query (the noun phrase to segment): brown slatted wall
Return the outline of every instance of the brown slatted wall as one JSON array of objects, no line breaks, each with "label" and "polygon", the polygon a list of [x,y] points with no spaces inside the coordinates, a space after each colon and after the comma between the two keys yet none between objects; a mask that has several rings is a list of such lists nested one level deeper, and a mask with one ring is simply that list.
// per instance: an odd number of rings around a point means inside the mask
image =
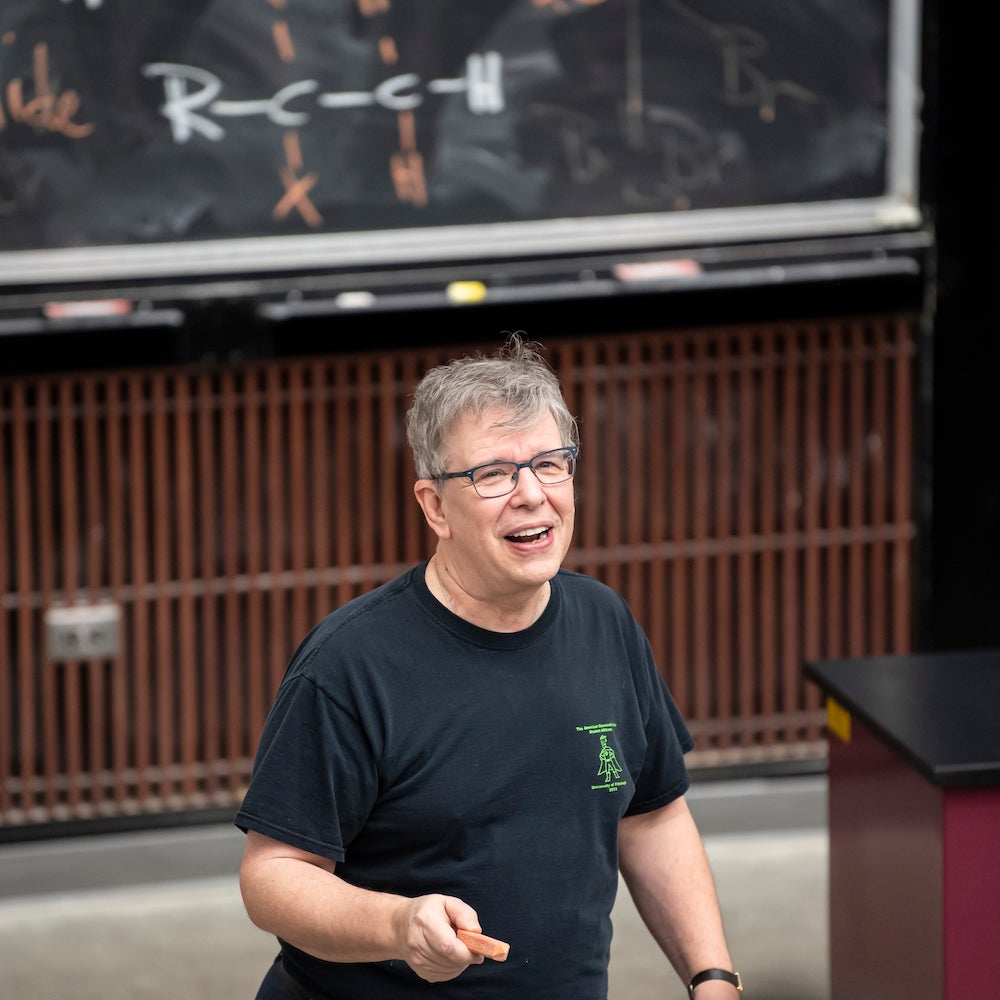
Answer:
[{"label": "brown slatted wall", "polygon": [[[409,495],[413,472],[401,429],[408,394],[422,371],[452,352],[424,349],[234,365],[217,369],[112,372],[0,380],[0,823],[11,825],[235,803],[247,778],[257,735],[288,656],[312,621],[428,554],[430,538]],[[583,431],[577,536],[568,565],[596,575],[624,593],[649,633],[658,660],[699,741],[693,765],[822,754],[822,718],[815,694],[800,682],[804,658],[905,651],[910,641],[913,524],[912,493],[913,333],[905,318],[864,318],[852,321],[617,335],[547,344]],[[111,659],[49,661],[45,655],[43,613],[54,605],[114,600],[124,612],[121,653]]]},{"label": "brown slatted wall", "polygon": [[915,534],[911,501],[914,344],[911,325],[898,317],[842,323],[810,323],[666,334],[637,334],[558,346],[555,359],[583,428],[577,540],[569,563],[623,590],[648,632],[669,683],[699,739],[694,763],[744,762],[822,753],[822,716],[815,692],[802,684],[799,670],[804,659],[907,651],[911,633],[912,544]]}]

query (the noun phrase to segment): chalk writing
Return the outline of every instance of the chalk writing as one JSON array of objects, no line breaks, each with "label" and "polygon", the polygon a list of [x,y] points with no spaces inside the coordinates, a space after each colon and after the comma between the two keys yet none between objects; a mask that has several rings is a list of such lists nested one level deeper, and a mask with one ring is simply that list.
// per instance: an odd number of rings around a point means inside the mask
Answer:
[{"label": "chalk writing", "polygon": [[304,168],[299,140],[296,132],[286,132],[283,138],[286,165],[279,173],[286,192],[272,210],[272,217],[276,220],[285,219],[294,209],[310,227],[317,228],[323,224],[323,217],[308,196],[319,180],[318,174],[312,172],[300,177],[299,175]]},{"label": "chalk writing", "polygon": [[[316,230],[340,236],[427,227],[427,243],[450,242],[455,227],[518,223],[498,238],[520,248],[521,224],[546,223],[545,238],[560,250],[566,220],[634,217],[651,212],[717,210],[750,209],[770,228],[767,205],[860,202],[884,195],[885,163],[898,139],[885,97],[891,81],[892,33],[884,0],[854,0],[851,17],[828,0],[803,0],[789,19],[765,5],[728,0],[530,0],[501,4],[340,0],[326,16],[320,4],[291,0],[180,4],[157,0],[136,4],[95,0],[23,0],[0,7],[0,186],[8,203],[0,233],[0,254],[22,245],[112,245]],[[614,240],[647,239],[656,228],[628,224]],[[382,241],[361,239],[366,253],[381,254]],[[425,237],[399,241],[404,258]],[[42,208],[26,181],[49,199]]]},{"label": "chalk writing", "polygon": [[395,65],[399,60],[399,53],[394,38],[387,36],[383,36],[378,43],[379,54],[382,62],[388,65]]},{"label": "chalk writing", "polygon": [[644,152],[652,157],[655,165],[645,180],[639,180],[636,175],[627,172],[623,177],[621,195],[624,202],[634,207],[643,209],[669,207],[680,210],[690,207],[689,195],[722,182],[718,148],[713,136],[688,115],[671,108],[650,105],[645,108],[646,126]]},{"label": "chalk writing", "polygon": [[290,110],[287,106],[297,98],[315,93],[318,89],[318,83],[313,80],[305,80],[289,84],[282,88],[270,99],[262,100],[224,101],[225,100],[212,101],[210,111],[217,116],[230,116],[235,117],[264,114],[273,124],[286,127],[307,125],[309,121],[309,114]]},{"label": "chalk writing", "polygon": [[623,204],[642,210],[668,207],[677,209],[689,207],[689,196],[705,187],[720,184],[721,172],[718,148],[711,135],[692,118],[672,109],[649,104],[641,107],[642,129],[636,127],[635,117],[629,109],[623,108],[620,129],[630,151],[629,166],[624,169],[616,165],[612,134],[599,121],[581,113],[553,105],[536,105],[533,111],[537,120],[546,123],[546,131],[558,141],[566,174],[572,183],[581,187],[593,185],[608,177],[618,177]]},{"label": "chalk writing", "polygon": [[427,204],[428,198],[423,165],[423,159],[416,147],[415,123],[411,112],[404,112],[397,117],[400,135],[400,150],[390,157],[390,172],[397,195],[400,199],[421,207]]},{"label": "chalk writing", "polygon": [[287,21],[276,21],[272,26],[272,36],[280,58],[286,62],[295,62],[296,55],[290,29]]},{"label": "chalk writing", "polygon": [[[320,181],[317,172],[306,172],[299,135],[295,127],[309,121],[306,113],[288,110],[287,105],[296,98],[314,93],[317,87],[314,81],[301,81],[281,88],[274,97],[264,101],[212,102],[216,114],[244,115],[263,114],[272,122],[285,128],[282,139],[285,164],[278,172],[284,192],[272,209],[272,218],[277,221],[285,220],[293,210],[310,228],[319,229],[325,220],[309,196]],[[272,23],[272,38],[277,55],[282,62],[294,63],[298,56],[288,20],[276,19]],[[289,0],[267,0],[271,7],[278,11],[285,11]]]},{"label": "chalk writing", "polygon": [[818,101],[817,95],[794,81],[772,79],[758,64],[769,51],[769,45],[764,36],[742,25],[715,24],[700,16],[684,4],[675,0],[668,0],[667,5],[706,33],[718,48],[722,66],[723,100],[732,106],[740,107],[745,106],[757,107],[760,118],[767,123],[775,120],[777,100],[782,95],[804,102]]},{"label": "chalk writing", "polygon": [[466,100],[470,111],[474,114],[501,114],[505,107],[502,83],[503,62],[499,53],[488,52],[481,55],[474,53],[468,56],[466,62],[466,76],[459,78],[430,80],[427,85],[429,92],[441,94],[466,92]]},{"label": "chalk writing", "polygon": [[539,119],[547,122],[546,129],[557,139],[563,155],[566,171],[572,183],[582,185],[592,183],[602,176],[609,174],[613,169],[612,159],[602,148],[599,141],[601,130],[599,123],[582,113],[556,106],[539,104],[532,110]]},{"label": "chalk writing", "polygon": [[284,167],[281,171],[281,178],[287,192],[275,207],[272,214],[275,219],[282,219],[286,217],[293,207],[298,210],[310,225],[319,226],[322,222],[322,217],[307,196],[309,191],[317,184],[318,176],[315,172],[300,178],[291,170]]},{"label": "chalk writing", "polygon": [[[386,102],[386,98],[397,92],[394,87],[382,88],[374,92],[380,103],[396,113],[398,137],[398,148],[389,158],[389,173],[397,198],[417,208],[424,208],[429,203],[423,157],[418,147],[416,122],[414,111],[422,102],[422,98],[412,94],[409,101],[399,93],[400,100]],[[428,83],[427,92],[453,93],[468,88],[471,107],[482,94],[475,82],[437,80]],[[377,50],[383,65],[393,68],[400,60],[399,46],[394,36],[384,33],[379,39]],[[391,9],[390,0],[358,0],[360,14],[371,20],[380,19],[384,21]],[[420,79],[411,73],[391,78],[408,86],[419,87]],[[468,73],[471,79],[481,72],[480,63],[473,61],[479,57],[470,57]],[[491,106],[488,98],[483,109]]]},{"label": "chalk writing", "polygon": [[[143,67],[143,74],[149,78],[162,77],[166,101],[158,109],[170,121],[174,142],[187,143],[196,132],[213,141],[221,141],[225,136],[225,131],[219,124],[196,112],[203,107],[210,104],[222,89],[222,81],[211,72],[194,67],[170,63],[152,63]],[[201,90],[188,91],[188,83],[199,83]]]},{"label": "chalk writing", "polygon": [[[263,115],[274,124],[284,127],[305,126],[312,120],[307,112],[287,107],[298,98],[315,94],[317,107],[333,110],[377,105],[392,111],[414,110],[425,102],[420,76],[412,73],[399,74],[380,83],[371,91],[320,92],[317,80],[304,80],[289,84],[267,99],[231,100],[218,99],[223,87],[222,81],[208,70],[176,63],[149,63],[142,68],[146,78],[162,78],[165,100],[158,110],[170,123],[174,142],[187,143],[196,134],[213,141],[225,139],[225,128],[212,118]],[[481,56],[473,54],[466,61],[466,77],[454,79],[435,79],[427,82],[425,91],[435,94],[465,92],[469,110],[476,114],[499,114],[504,108],[501,77],[502,63],[498,53],[487,53]]]},{"label": "chalk writing", "polygon": [[78,139],[92,135],[95,124],[74,121],[81,105],[79,93],[71,88],[57,94],[52,90],[49,78],[48,47],[45,43],[37,43],[33,50],[34,96],[26,97],[23,79],[17,77],[9,81],[5,89],[6,108],[0,100],[0,130],[7,128],[8,115],[11,122],[60,134],[69,138]]}]

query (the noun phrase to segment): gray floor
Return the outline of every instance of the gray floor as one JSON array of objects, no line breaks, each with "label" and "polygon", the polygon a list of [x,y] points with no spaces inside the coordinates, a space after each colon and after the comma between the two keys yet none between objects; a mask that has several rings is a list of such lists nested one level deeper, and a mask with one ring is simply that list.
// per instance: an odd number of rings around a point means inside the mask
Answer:
[{"label": "gray floor", "polygon": [[[276,949],[272,938],[252,926],[243,912],[236,877],[243,835],[225,825],[83,837],[0,845],[0,962],[6,996],[23,1000],[250,1000]],[[709,852],[733,954],[752,1000],[828,1000],[826,782],[819,776],[696,782],[688,796]],[[685,1000],[686,991],[669,970],[638,918],[623,886],[616,909],[609,1000]]]}]

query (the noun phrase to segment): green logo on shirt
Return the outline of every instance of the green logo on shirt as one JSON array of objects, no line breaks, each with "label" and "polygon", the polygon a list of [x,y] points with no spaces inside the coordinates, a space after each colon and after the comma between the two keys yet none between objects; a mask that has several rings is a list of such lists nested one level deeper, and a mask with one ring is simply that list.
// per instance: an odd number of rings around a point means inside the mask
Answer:
[{"label": "green logo on shirt", "polygon": [[601,747],[599,757],[600,765],[597,773],[608,783],[620,777],[622,770],[617,761],[617,757],[613,748],[608,745],[606,735],[600,735]]},{"label": "green logo on shirt", "polygon": [[591,789],[615,792],[628,784],[627,780],[622,780],[623,768],[619,762],[615,749],[609,742],[609,735],[616,727],[616,723],[603,723],[576,727],[577,731],[600,737],[600,745],[597,751],[597,764],[596,775],[604,781],[600,784],[592,784]]}]

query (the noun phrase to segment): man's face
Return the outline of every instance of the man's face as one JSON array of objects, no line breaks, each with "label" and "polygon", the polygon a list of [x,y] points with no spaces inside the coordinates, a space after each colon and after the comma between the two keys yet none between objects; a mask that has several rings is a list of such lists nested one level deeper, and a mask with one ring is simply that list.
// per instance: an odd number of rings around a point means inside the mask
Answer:
[{"label": "man's face", "polygon": [[[515,489],[505,496],[488,499],[479,496],[468,479],[449,479],[439,487],[443,530],[437,530],[442,542],[439,551],[467,591],[482,601],[515,599],[542,586],[556,574],[568,551],[574,527],[575,508],[574,481],[544,487],[529,468],[520,469]],[[459,471],[496,461],[524,462],[539,454],[569,443],[561,439],[554,419],[549,413],[523,432],[496,426],[502,422],[503,412],[493,410],[478,418],[470,415],[457,424],[449,440],[449,471]]]}]

